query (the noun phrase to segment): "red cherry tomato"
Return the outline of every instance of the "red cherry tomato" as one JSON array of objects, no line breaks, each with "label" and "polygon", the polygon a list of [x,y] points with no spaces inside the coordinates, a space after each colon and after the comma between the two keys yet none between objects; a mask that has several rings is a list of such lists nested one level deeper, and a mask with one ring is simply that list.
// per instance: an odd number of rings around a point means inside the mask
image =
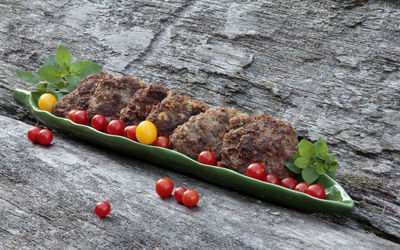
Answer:
[{"label": "red cherry tomato", "polygon": [[92,118],[91,123],[92,127],[97,130],[101,131],[102,130],[107,126],[107,122],[106,118],[102,115],[96,115]]},{"label": "red cherry tomato", "polygon": [[217,162],[216,161],[215,155],[210,151],[202,151],[198,156],[198,162],[199,162],[203,164],[211,165],[216,166]]},{"label": "red cherry tomato", "polygon": [[53,138],[53,135],[51,131],[47,129],[44,129],[40,131],[38,135],[38,140],[40,144],[44,145],[48,145],[52,142]]},{"label": "red cherry tomato", "polygon": [[39,132],[42,130],[40,127],[34,127],[30,129],[29,129],[27,134],[28,138],[31,142],[35,143],[39,142],[38,137]]},{"label": "red cherry tomato", "polygon": [[104,217],[108,215],[111,209],[111,207],[109,203],[105,201],[100,201],[102,202],[97,203],[94,210],[95,210],[95,213],[100,217]]},{"label": "red cherry tomato", "polygon": [[305,193],[309,186],[310,185],[304,182],[300,182],[302,183],[297,184],[294,189],[294,190]]},{"label": "red cherry tomato", "polygon": [[325,191],[323,187],[321,185],[317,184],[311,184],[306,191],[306,193],[314,197],[321,199],[325,199]]},{"label": "red cherry tomato", "polygon": [[125,127],[124,123],[120,120],[112,120],[107,126],[107,133],[113,135],[122,135],[125,128]]},{"label": "red cherry tomato", "polygon": [[294,189],[297,184],[297,182],[294,178],[290,177],[287,177],[281,180],[281,184],[282,186],[290,189]]},{"label": "red cherry tomato", "polygon": [[178,203],[182,203],[182,198],[183,194],[187,189],[183,187],[179,187],[175,189],[174,196],[176,200]]},{"label": "red cherry tomato", "polygon": [[77,110],[72,110],[68,113],[67,118],[68,119],[72,121],[74,121],[75,117],[75,114],[79,111]]},{"label": "red cherry tomato", "polygon": [[278,185],[280,184],[279,178],[276,176],[272,174],[270,174],[266,176],[264,181],[266,181],[266,182]]},{"label": "red cherry tomato", "polygon": [[260,180],[264,180],[266,176],[266,174],[265,169],[263,165],[259,163],[253,163],[249,165],[246,170],[246,175],[252,178],[258,179]]},{"label": "red cherry tomato", "polygon": [[198,193],[194,190],[188,189],[190,190],[185,191],[182,196],[182,200],[183,204],[187,207],[191,207],[195,206],[198,202],[199,201],[199,197]]},{"label": "red cherry tomato", "polygon": [[124,129],[123,133],[122,134],[123,137],[127,137],[127,130],[128,130],[130,126],[126,126]]},{"label": "red cherry tomato", "polygon": [[79,110],[81,111],[77,111],[73,117],[74,120],[73,121],[78,124],[84,125],[88,125],[89,121],[88,120],[87,112],[83,110]]},{"label": "red cherry tomato", "polygon": [[153,145],[156,146],[166,148],[168,149],[169,147],[170,142],[168,138],[164,136],[159,136],[161,137],[156,137],[158,138],[154,141]]},{"label": "red cherry tomato", "polygon": [[126,137],[127,137],[132,140],[137,141],[138,141],[136,137],[136,130],[138,126],[137,125],[134,125],[126,127],[128,129],[125,129],[126,133]]},{"label": "red cherry tomato", "polygon": [[174,188],[174,185],[171,179],[167,178],[161,178],[156,182],[155,189],[157,193],[161,198],[165,198],[170,196]]}]

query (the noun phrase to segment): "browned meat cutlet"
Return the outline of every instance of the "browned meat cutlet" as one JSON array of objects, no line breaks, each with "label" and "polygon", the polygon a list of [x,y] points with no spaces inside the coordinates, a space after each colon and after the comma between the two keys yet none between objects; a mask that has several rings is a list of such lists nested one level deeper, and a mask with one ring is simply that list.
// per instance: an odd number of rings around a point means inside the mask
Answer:
[{"label": "browned meat cutlet", "polygon": [[138,79],[126,76],[115,76],[111,79],[108,79],[103,81],[98,84],[92,96],[89,101],[89,106],[87,110],[88,115],[89,119],[98,114],[105,116],[108,122],[120,118],[120,112],[122,108],[126,107],[130,99],[138,90],[146,87],[146,84]]},{"label": "browned meat cutlet", "polygon": [[221,152],[221,160],[223,165],[240,173],[245,174],[249,164],[256,162],[263,164],[267,174],[273,174],[280,178],[288,177],[294,175],[284,165],[291,156],[297,153],[297,147],[298,141],[296,133],[289,123],[278,120],[266,115],[257,115],[231,119],[231,124],[232,130],[225,134]]},{"label": "browned meat cutlet", "polygon": [[143,89],[138,90],[131,98],[129,102],[128,106],[121,110],[120,116],[120,120],[121,120],[127,125],[132,125],[137,124],[146,119],[147,116],[153,108],[165,98],[169,89],[165,87],[160,86],[154,83],[150,85]]},{"label": "browned meat cutlet", "polygon": [[220,152],[222,147],[223,136],[229,131],[230,119],[234,117],[246,115],[233,108],[216,107],[209,109],[205,112],[192,117],[186,122],[176,128],[171,136],[170,135],[171,148],[188,156],[194,159],[197,159],[199,153],[205,150],[213,152],[217,160],[220,160],[221,156]]},{"label": "browned meat cutlet", "polygon": [[62,98],[54,105],[53,110],[54,115],[62,117],[66,117],[69,111],[76,109],[77,110],[87,110],[89,101],[91,96],[95,90],[98,83],[102,82],[103,80],[110,79],[114,76],[113,75],[103,72],[97,74],[93,74],[83,79],[78,87],[70,93]]},{"label": "browned meat cutlet", "polygon": [[176,127],[182,124],[187,121],[190,117],[206,111],[209,107],[202,101],[193,99],[187,96],[183,96],[177,93],[172,91],[168,91],[167,97],[164,98],[149,114],[146,118],[146,120],[153,122],[157,129],[158,136],[164,136],[169,137],[172,133]]}]

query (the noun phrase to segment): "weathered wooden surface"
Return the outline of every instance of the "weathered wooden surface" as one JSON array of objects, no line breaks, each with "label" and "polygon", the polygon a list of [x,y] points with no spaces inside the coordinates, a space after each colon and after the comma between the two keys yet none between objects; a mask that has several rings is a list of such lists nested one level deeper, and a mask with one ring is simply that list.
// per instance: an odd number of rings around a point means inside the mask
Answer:
[{"label": "weathered wooden surface", "polygon": [[[11,92],[14,88],[28,86],[16,78],[14,69],[36,71],[48,54],[53,53],[59,44],[67,45],[77,60],[90,59],[103,64],[109,73],[135,75],[149,82],[154,81],[215,105],[234,107],[250,113],[266,113],[291,122],[301,135],[311,139],[326,138],[331,150],[341,161],[338,179],[356,202],[356,209],[350,215],[310,215],[279,208],[267,203],[260,204],[249,198],[139,162],[93,148],[76,140],[72,142],[59,139],[51,149],[31,149],[25,139],[11,139],[1,136],[1,190],[2,210],[10,211],[29,202],[32,197],[25,190],[41,190],[48,186],[45,180],[51,177],[54,183],[70,182],[71,190],[59,186],[50,191],[59,193],[46,196],[45,192],[36,191],[34,207],[44,209],[39,216],[29,209],[12,220],[23,229],[10,229],[1,225],[1,240],[7,239],[7,246],[22,244],[51,247],[52,237],[60,240],[60,246],[69,245],[78,247],[85,240],[89,247],[104,242],[121,247],[126,246],[182,246],[187,238],[181,235],[194,225],[197,229],[206,228],[203,234],[188,233],[200,246],[261,247],[270,239],[283,248],[282,242],[289,239],[293,247],[333,247],[332,243],[326,243],[330,237],[321,233],[326,229],[346,247],[361,241],[360,249],[378,246],[382,241],[387,248],[391,244],[371,234],[393,241],[399,249],[400,235],[400,65],[400,3],[393,1],[258,1],[117,1],[34,1],[0,1],[0,115],[33,124],[32,117],[12,100]],[[123,179],[129,174],[137,182],[134,187],[150,193],[142,196],[138,193],[113,199],[113,203],[125,208],[115,212],[116,221],[94,222],[91,213],[70,201],[90,207],[102,192],[96,190],[96,180],[88,181],[72,168],[73,162],[81,162],[82,169],[89,169],[93,164],[86,159],[97,159],[93,154],[100,152],[110,161],[123,162],[131,167],[98,166],[97,172],[103,169],[114,170],[108,173],[95,174],[111,186],[108,195],[128,192],[135,181]],[[161,202],[151,195],[152,182],[161,175],[170,175],[202,188],[203,198],[200,212],[177,207],[172,202]],[[50,156],[44,168],[39,162],[31,164],[43,170],[21,173],[20,165],[27,167],[33,158],[37,159],[46,154],[43,150],[58,150],[58,157]],[[76,144],[89,155],[71,154],[72,163],[56,158],[63,156],[58,144],[71,150]],[[314,227],[315,238],[302,238],[301,223]],[[2,118],[16,133],[28,128],[15,121]],[[72,233],[69,224],[80,225],[76,220],[81,212],[84,219],[78,230]],[[163,209],[176,218],[183,213],[185,217],[175,221],[162,215]],[[279,224],[279,230],[266,227],[262,220],[270,224]],[[14,172],[21,176],[25,182],[13,181]],[[206,217],[215,214],[222,217],[207,222]],[[29,216],[44,219],[43,223],[28,220]],[[103,238],[92,240],[97,234],[108,232]],[[153,216],[137,216],[136,208],[144,215],[146,211]],[[55,209],[65,206],[76,206],[59,212]],[[154,216],[159,223],[145,225]],[[160,227],[162,220],[173,224],[171,228],[166,225]],[[161,230],[174,231],[173,238]],[[230,221],[235,213],[240,217],[237,221]],[[139,171],[145,180],[134,177]],[[252,225],[244,223],[245,218],[253,221]],[[14,164],[7,162],[11,154]],[[12,142],[15,147],[5,147]],[[68,240],[62,244],[64,235]],[[246,241],[245,235],[253,240]],[[271,211],[280,212],[274,216]],[[217,197],[224,199],[218,203]]]}]

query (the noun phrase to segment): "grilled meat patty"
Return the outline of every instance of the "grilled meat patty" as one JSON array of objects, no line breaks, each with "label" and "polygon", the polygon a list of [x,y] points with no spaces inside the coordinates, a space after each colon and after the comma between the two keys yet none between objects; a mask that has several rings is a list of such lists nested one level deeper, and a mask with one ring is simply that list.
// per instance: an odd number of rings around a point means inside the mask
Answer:
[{"label": "grilled meat patty", "polygon": [[103,72],[97,74],[93,74],[83,79],[78,87],[70,93],[66,95],[62,98],[54,105],[53,110],[54,115],[62,117],[66,117],[69,112],[74,109],[79,110],[87,110],[89,105],[89,101],[98,84],[99,83],[107,79],[111,79],[113,75]]},{"label": "grilled meat patty", "polygon": [[229,131],[230,119],[237,116],[246,115],[233,108],[216,107],[209,109],[205,112],[192,117],[186,122],[176,128],[170,137],[171,148],[192,158],[197,159],[199,153],[205,150],[213,152],[217,160],[220,160],[221,156],[220,152],[222,147],[222,141],[225,133]]},{"label": "grilled meat patty", "polygon": [[137,124],[146,119],[147,115],[149,114],[153,107],[154,107],[159,103],[167,96],[168,88],[160,86],[154,83],[150,85],[143,89],[138,90],[131,98],[129,102],[128,106],[121,110],[120,116],[120,120],[121,120],[127,125],[132,125]]},{"label": "grilled meat patty", "polygon": [[231,119],[231,126],[232,130],[225,134],[223,141],[221,153],[221,160],[223,165],[240,173],[245,174],[249,164],[256,162],[263,164],[267,174],[273,174],[280,178],[288,177],[294,175],[284,165],[291,156],[297,153],[297,147],[298,141],[296,133],[289,123],[283,122],[266,115],[258,115],[256,116],[244,116]]},{"label": "grilled meat patty", "polygon": [[158,136],[164,136],[169,137],[172,133],[176,127],[182,124],[188,120],[191,116],[196,115],[207,110],[208,106],[202,101],[193,99],[187,96],[183,96],[177,93],[172,91],[168,91],[167,96],[154,108],[152,110],[146,118],[146,120],[153,122],[157,129]]},{"label": "grilled meat patty", "polygon": [[120,112],[122,108],[126,107],[130,99],[138,90],[146,87],[146,84],[138,79],[126,76],[115,76],[110,79],[106,79],[98,84],[92,96],[89,101],[89,106],[87,110],[88,118],[91,119],[95,115],[99,114],[105,116],[108,122],[120,118]]}]

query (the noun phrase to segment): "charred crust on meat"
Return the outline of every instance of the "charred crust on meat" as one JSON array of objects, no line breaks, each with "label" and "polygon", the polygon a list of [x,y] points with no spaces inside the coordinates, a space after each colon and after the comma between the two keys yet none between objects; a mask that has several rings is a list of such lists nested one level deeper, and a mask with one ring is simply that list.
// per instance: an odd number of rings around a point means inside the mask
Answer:
[{"label": "charred crust on meat", "polygon": [[146,119],[147,116],[151,111],[154,108],[167,96],[168,88],[160,86],[154,83],[145,88],[138,90],[130,99],[128,106],[121,110],[120,118],[126,125],[130,125],[137,124]]},{"label": "charred crust on meat", "polygon": [[57,116],[64,117],[68,114],[68,112],[74,109],[79,110],[87,110],[89,105],[89,101],[95,90],[98,84],[103,81],[112,78],[113,75],[103,72],[97,74],[93,74],[83,79],[78,87],[70,93],[62,98],[54,105],[53,110],[53,114]]},{"label": "charred crust on meat", "polygon": [[229,131],[229,120],[240,115],[244,115],[237,110],[232,108],[215,107],[209,109],[205,112],[192,117],[185,123],[176,128],[170,138],[171,148],[188,156],[196,160],[199,153],[205,150],[209,150],[213,152],[217,160],[220,160],[220,153],[224,134]]},{"label": "charred crust on meat", "polygon": [[253,162],[258,162],[264,165],[267,174],[274,174],[280,178],[294,175],[284,165],[291,156],[297,153],[297,147],[298,141],[296,133],[289,123],[278,120],[266,115],[258,115],[256,116],[244,116],[231,119],[231,130],[224,136],[221,154],[221,162],[227,167],[244,174],[248,165]]},{"label": "charred crust on meat", "polygon": [[119,77],[115,76],[110,79],[107,79],[99,83],[98,84],[92,96],[89,101],[89,106],[87,110],[89,119],[98,114],[105,116],[108,122],[112,120],[119,119],[120,115],[121,109],[127,106],[130,99],[137,91],[146,87],[145,83],[139,79],[126,76],[121,76]]},{"label": "charred crust on meat", "polygon": [[207,110],[208,106],[202,101],[193,99],[187,96],[180,95],[180,94],[173,91],[168,91],[167,95],[149,114],[146,118],[146,120],[153,122],[157,128],[158,136],[164,136],[169,137],[172,133],[176,127],[182,124],[188,120],[191,116],[196,115]]}]

